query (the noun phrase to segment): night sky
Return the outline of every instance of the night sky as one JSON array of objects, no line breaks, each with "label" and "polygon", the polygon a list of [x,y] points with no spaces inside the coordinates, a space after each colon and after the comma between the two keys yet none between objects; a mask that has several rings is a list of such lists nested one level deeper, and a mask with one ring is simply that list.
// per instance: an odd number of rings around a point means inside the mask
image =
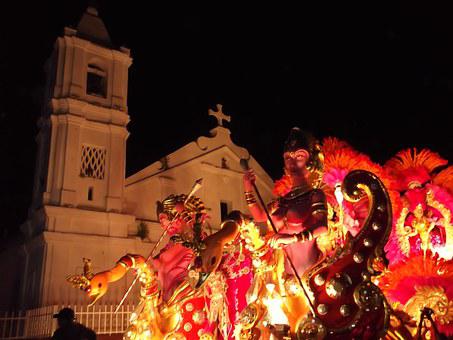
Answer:
[{"label": "night sky", "polygon": [[[375,161],[383,162],[399,150],[408,146],[427,147],[453,160],[452,126],[449,120],[453,111],[453,22],[448,8],[422,6],[413,2],[404,4],[396,2],[353,5],[320,3],[316,7],[260,6],[249,8],[227,5],[212,7],[179,7],[175,2],[166,7],[145,1],[99,1],[98,8],[115,45],[129,47],[134,61],[129,74],[129,112],[131,119],[127,153],[127,171],[129,175],[202,135],[217,125],[215,119],[207,115],[208,108],[214,108],[216,103],[223,103],[225,112],[232,116],[232,123],[226,123],[236,144],[247,148],[274,178],[281,176],[281,153],[283,143],[292,125],[313,131],[318,137],[333,135],[346,140],[357,149],[370,155]],[[36,121],[40,111],[42,87],[44,83],[43,63],[51,53],[54,42],[65,26],[75,26],[89,2],[75,1],[33,1],[18,3],[8,11],[3,8],[0,23],[0,183],[0,230],[14,232],[25,219],[31,196],[35,156]]]}]

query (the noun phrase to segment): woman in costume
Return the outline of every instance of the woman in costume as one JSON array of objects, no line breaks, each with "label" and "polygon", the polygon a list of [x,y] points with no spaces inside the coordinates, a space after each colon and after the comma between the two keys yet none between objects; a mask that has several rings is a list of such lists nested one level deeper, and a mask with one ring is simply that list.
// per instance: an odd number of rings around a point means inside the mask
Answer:
[{"label": "woman in costume", "polygon": [[[294,328],[308,311],[307,304],[299,286],[296,276],[300,276],[320,259],[322,254],[316,243],[316,238],[323,235],[327,232],[327,206],[325,194],[322,190],[315,188],[320,162],[319,147],[311,136],[303,132],[298,128],[293,128],[284,146],[284,168],[285,174],[281,180],[276,183],[274,192],[278,197],[266,207],[278,232],[269,238],[268,243],[272,248],[277,248],[273,252],[273,259],[266,259],[265,263],[276,268],[273,273],[284,271],[277,275],[278,279],[274,280],[263,277],[263,283],[259,286],[270,287],[271,291],[264,288],[260,289],[259,295],[278,294],[285,298],[282,307],[288,318],[287,322],[291,327],[291,331],[295,332]],[[251,214],[256,222],[267,222],[267,216],[263,207],[258,204],[253,192],[255,177],[253,170],[248,170],[244,176],[245,197]],[[297,275],[293,271],[289,261],[293,262]],[[287,256],[283,259],[283,253],[278,248],[283,248]],[[268,312],[269,316],[277,312]],[[281,322],[286,322],[283,317]]]},{"label": "woman in costume", "polygon": [[[279,232],[270,238],[270,245],[275,248],[283,246],[287,254],[292,260],[298,273],[301,274],[321,257],[321,253],[316,244],[316,238],[327,232],[327,209],[325,193],[321,190],[313,187],[312,171],[319,163],[315,140],[310,136],[295,126],[291,131],[284,147],[284,167],[285,175],[276,185],[277,191],[279,185],[284,186],[285,190],[279,191],[277,199],[271,202],[268,207],[274,224]],[[258,203],[253,193],[253,187],[256,178],[252,169],[244,174],[244,181],[245,197],[251,214],[256,222],[266,222],[267,218],[264,210]],[[292,274],[290,267],[286,265],[287,273]]]}]

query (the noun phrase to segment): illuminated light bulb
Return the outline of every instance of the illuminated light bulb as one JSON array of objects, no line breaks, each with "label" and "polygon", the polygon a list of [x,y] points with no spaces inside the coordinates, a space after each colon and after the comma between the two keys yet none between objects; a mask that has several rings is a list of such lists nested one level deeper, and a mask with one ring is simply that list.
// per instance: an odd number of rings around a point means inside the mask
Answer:
[{"label": "illuminated light bulb", "polygon": [[267,283],[269,284],[266,284],[266,288],[269,292],[271,294],[274,292],[275,288],[275,284],[271,283]]},{"label": "illuminated light bulb", "polygon": [[297,295],[299,291],[299,286],[295,284],[291,284],[290,287],[290,291],[293,295]]},{"label": "illuminated light bulb", "polygon": [[342,184],[338,183],[335,185],[335,189],[334,194],[337,201],[339,205],[342,205],[344,198],[344,197],[341,190],[341,185]]},{"label": "illuminated light bulb", "polygon": [[289,324],[289,321],[286,315],[282,309],[282,305],[283,301],[281,297],[275,290],[275,284],[269,283],[265,285],[269,295],[263,298],[263,303],[267,306],[268,314],[267,312],[268,319],[270,324],[276,325]]}]

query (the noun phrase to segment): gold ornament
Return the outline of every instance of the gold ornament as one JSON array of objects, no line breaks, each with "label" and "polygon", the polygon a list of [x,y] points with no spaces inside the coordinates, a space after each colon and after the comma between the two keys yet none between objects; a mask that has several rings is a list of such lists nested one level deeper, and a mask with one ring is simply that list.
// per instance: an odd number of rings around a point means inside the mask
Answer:
[{"label": "gold ornament", "polygon": [[183,327],[186,332],[190,332],[192,329],[192,324],[189,322],[188,322],[184,324],[184,327]]},{"label": "gold ornament", "polygon": [[354,299],[359,308],[363,308],[367,311],[373,310],[377,310],[381,306],[383,305],[384,301],[383,295],[378,287],[369,281],[366,281],[357,286],[354,292]]},{"label": "gold ornament", "polygon": [[206,320],[206,313],[202,310],[198,310],[194,312],[192,316],[192,321],[193,319],[194,323],[199,325],[203,324]]},{"label": "gold ornament", "polygon": [[252,328],[258,319],[261,310],[257,304],[253,303],[247,306],[240,314],[238,321],[241,326],[242,329],[247,330]]},{"label": "gold ornament", "polygon": [[396,233],[401,250],[404,255],[409,256],[410,250],[410,238],[419,235],[421,243],[421,248],[425,256],[428,250],[435,252],[431,244],[430,235],[436,225],[444,227],[446,235],[446,243],[444,247],[444,251],[437,251],[442,258],[450,259],[453,255],[453,228],[451,211],[437,200],[436,200],[432,191],[428,189],[425,200],[427,206],[434,208],[441,214],[442,218],[438,220],[434,219],[430,214],[430,210],[427,215],[421,204],[418,204],[412,212],[414,219],[409,227],[405,223],[410,212],[407,206],[403,208],[396,223]]},{"label": "gold ornament", "polygon": [[87,290],[90,285],[90,281],[93,277],[94,275],[92,271],[92,264],[90,259],[84,258],[83,259],[84,264],[83,269],[83,273],[79,275],[71,275],[66,278],[66,282],[67,281],[72,284],[75,288],[78,288],[82,290]]},{"label": "gold ornament", "polygon": [[426,306],[434,311],[433,319],[441,325],[444,325],[453,322],[453,300],[449,301],[444,289],[439,286],[415,286],[416,293],[407,301],[403,308],[403,309],[407,314],[411,315],[414,320],[419,320],[421,312]]},{"label": "gold ornament", "polygon": [[396,233],[398,240],[399,245],[401,250],[404,255],[409,256],[410,248],[410,244],[408,235],[411,232],[410,227],[406,228],[405,223],[407,217],[409,213],[409,209],[406,207],[404,207],[401,212],[399,217],[396,223]]},{"label": "gold ornament", "polygon": [[339,281],[341,280],[334,279],[330,279],[327,283],[325,289],[328,296],[334,299],[337,299],[341,296],[345,289],[345,287],[342,282]]},{"label": "gold ornament", "polygon": [[326,335],[326,330],[318,318],[313,318],[310,314],[302,320],[298,325],[296,329],[296,335],[298,340],[319,340],[323,339]]},{"label": "gold ornament", "polygon": [[340,314],[345,317],[349,316],[351,311],[351,307],[348,305],[342,305],[340,308]]},{"label": "gold ornament", "polygon": [[212,334],[210,333],[202,333],[204,334],[199,334],[199,339],[202,340],[213,340],[214,338]]}]

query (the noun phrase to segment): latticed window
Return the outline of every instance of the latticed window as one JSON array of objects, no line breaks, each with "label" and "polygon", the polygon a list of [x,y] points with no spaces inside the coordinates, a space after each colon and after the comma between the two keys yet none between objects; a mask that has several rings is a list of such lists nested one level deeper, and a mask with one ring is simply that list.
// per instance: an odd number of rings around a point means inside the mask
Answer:
[{"label": "latticed window", "polygon": [[105,164],[106,150],[105,148],[88,145],[82,145],[81,168],[80,176],[85,177],[89,177],[97,179],[104,179],[105,169]]}]

